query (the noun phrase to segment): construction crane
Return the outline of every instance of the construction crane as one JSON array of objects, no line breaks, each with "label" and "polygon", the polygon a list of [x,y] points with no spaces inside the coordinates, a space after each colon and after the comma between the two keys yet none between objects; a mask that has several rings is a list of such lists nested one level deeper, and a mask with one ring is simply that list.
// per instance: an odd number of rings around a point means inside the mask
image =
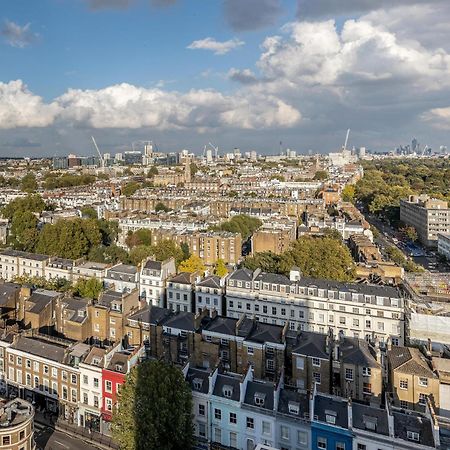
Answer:
[{"label": "construction crane", "polygon": [[91,137],[97,152],[99,156],[100,162],[100,167],[103,169],[105,166],[105,162],[103,157],[97,145],[94,137],[92,135]]},{"label": "construction crane", "polygon": [[348,129],[346,135],[346,137],[343,148],[344,152],[347,148],[348,141],[349,139],[350,129]]},{"label": "construction crane", "polygon": [[214,159],[217,159],[218,157],[219,149],[218,145],[216,148],[211,142],[207,143],[211,146],[214,151]]}]

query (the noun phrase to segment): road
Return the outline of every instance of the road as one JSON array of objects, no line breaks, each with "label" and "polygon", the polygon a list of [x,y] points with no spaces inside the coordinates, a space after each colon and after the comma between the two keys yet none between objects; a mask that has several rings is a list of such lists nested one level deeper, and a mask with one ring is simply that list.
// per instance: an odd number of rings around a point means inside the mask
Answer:
[{"label": "road", "polygon": [[[365,218],[370,224],[375,226],[380,232],[380,236],[374,240],[380,248],[381,252],[385,255],[384,250],[387,246],[395,246],[401,250],[405,254],[406,258],[410,256],[404,251],[406,250],[397,244],[393,239],[396,233],[394,229],[371,214],[365,214]],[[423,256],[412,257],[413,261],[433,273],[442,272],[449,272],[450,268],[448,264],[442,263],[432,254]]]},{"label": "road", "polygon": [[83,441],[83,440],[72,437],[62,432],[50,429],[49,427],[42,428],[42,426],[35,426],[35,440],[37,445],[36,449],[39,450],[98,450],[98,448]]}]

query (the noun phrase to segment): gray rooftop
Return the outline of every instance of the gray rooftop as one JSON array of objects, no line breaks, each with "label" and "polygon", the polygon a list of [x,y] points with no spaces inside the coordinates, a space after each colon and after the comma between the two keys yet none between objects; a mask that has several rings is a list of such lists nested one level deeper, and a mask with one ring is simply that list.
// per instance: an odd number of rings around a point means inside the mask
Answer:
[{"label": "gray rooftop", "polygon": [[[314,416],[317,416],[317,421],[344,428],[348,428],[348,404],[346,400],[328,396],[316,395],[314,401]],[[334,424],[326,419],[331,417],[334,417]]]}]

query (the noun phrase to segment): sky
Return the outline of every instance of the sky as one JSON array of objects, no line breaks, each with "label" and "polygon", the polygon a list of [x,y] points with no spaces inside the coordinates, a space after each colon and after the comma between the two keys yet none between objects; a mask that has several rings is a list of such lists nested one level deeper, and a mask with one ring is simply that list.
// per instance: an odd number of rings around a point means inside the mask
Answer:
[{"label": "sky", "polygon": [[90,136],[95,137],[101,151],[113,153],[130,149],[135,141],[152,140],[161,151],[178,151],[185,148],[200,154],[208,141],[218,146],[221,154],[237,147],[243,151],[256,150],[261,153],[278,153],[281,146],[302,153],[335,151],[343,145],[347,128],[351,129],[349,145],[382,151],[410,143],[413,138],[436,149],[450,142],[450,2],[445,0],[34,0],[3,0],[0,15],[0,156],[49,156],[76,153],[82,155],[94,154]]}]

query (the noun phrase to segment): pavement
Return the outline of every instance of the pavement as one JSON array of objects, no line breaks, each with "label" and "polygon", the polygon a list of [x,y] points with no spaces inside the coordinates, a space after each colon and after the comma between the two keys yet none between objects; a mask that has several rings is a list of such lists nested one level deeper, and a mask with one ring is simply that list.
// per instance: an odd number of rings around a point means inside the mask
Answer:
[{"label": "pavement", "polygon": [[100,448],[86,442],[81,439],[73,437],[63,432],[55,430],[47,426],[35,423],[35,432],[36,450],[98,450]]}]

